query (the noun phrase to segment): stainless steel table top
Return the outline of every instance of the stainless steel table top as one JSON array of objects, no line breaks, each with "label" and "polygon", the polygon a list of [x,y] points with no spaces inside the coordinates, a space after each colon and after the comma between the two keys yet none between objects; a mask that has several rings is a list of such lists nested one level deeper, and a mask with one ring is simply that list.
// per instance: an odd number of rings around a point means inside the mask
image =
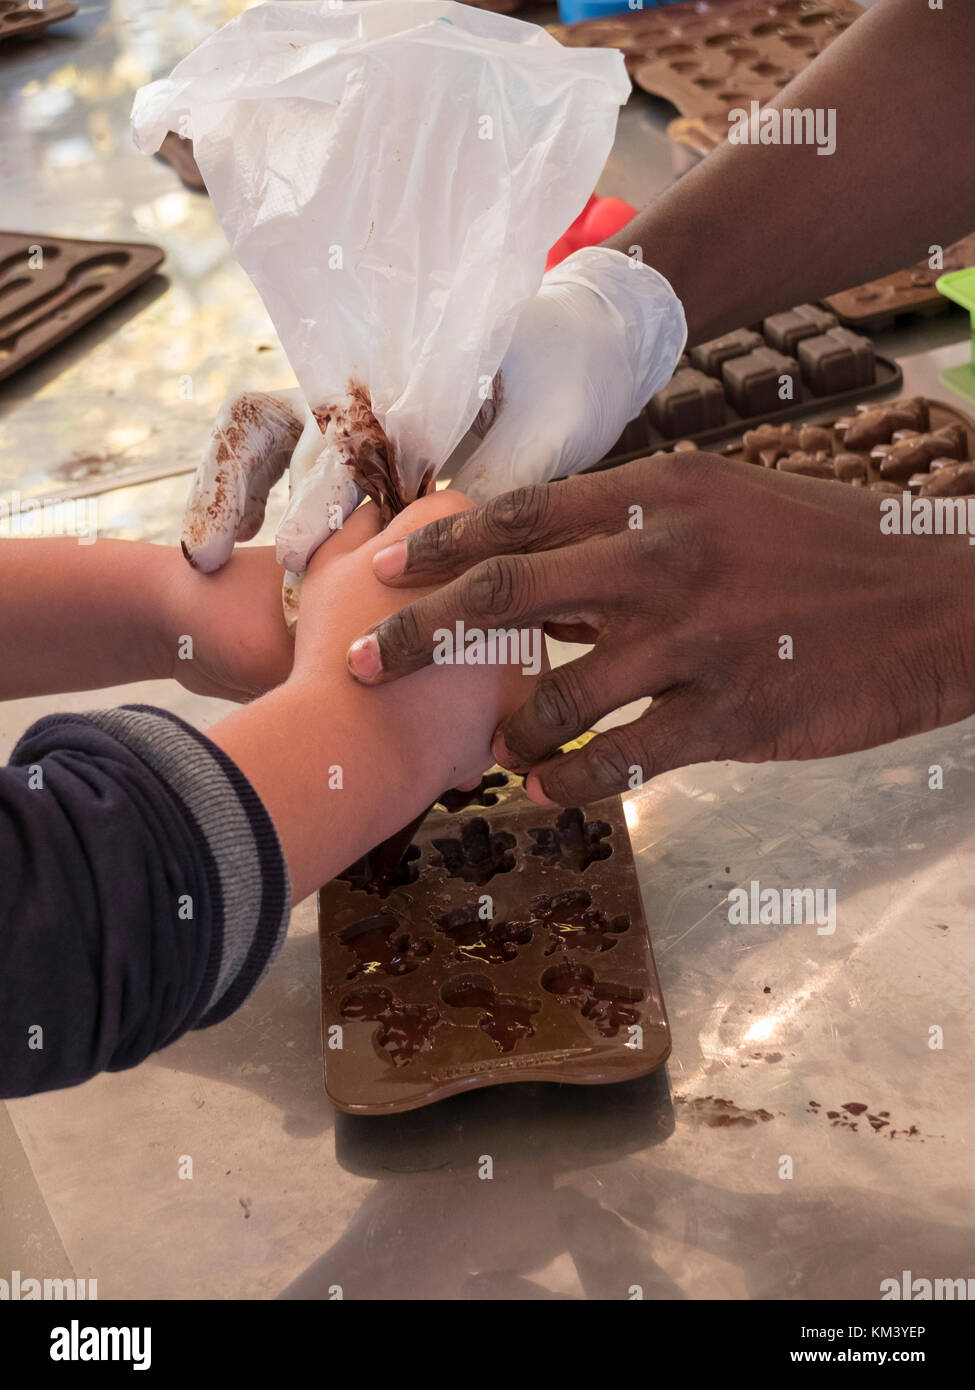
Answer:
[{"label": "stainless steel table top", "polygon": [[[0,1108],[0,1274],[97,1278],[100,1297],[304,1297],[370,1298],[878,1297],[883,1278],[974,1276],[970,1069],[973,1057],[975,721],[854,757],[782,766],[706,765],[669,774],[628,799],[628,815],[675,1043],[668,1072],[632,1085],[592,1089],[503,1086],[387,1121],[334,1114],[322,1091],[314,904],[298,907],[283,954],[252,999],[224,1026],[186,1037],[136,1070]],[[0,387],[0,489],[48,493],[191,464],[218,403],[232,389],[289,385],[289,371],[259,299],[229,255],[207,199],[184,190],[169,167],[134,152],[126,127],[133,89],[160,74],[238,7],[235,3],[83,2],[80,14],[39,42],[0,50],[3,225],[20,230],[157,241],[168,254],[162,274],[55,354]],[[672,177],[663,106],[638,96],[625,111],[602,189],[641,202]],[[755,880],[766,886],[836,889],[836,933],[821,936],[814,926],[731,926],[728,892]],[[178,476],[99,495],[101,533],[175,542],[187,479]],[[173,709],[205,729],[226,707],[163,684],[9,704],[0,709],[2,751],[41,713],[142,699]],[[953,315],[886,336],[883,347],[902,356],[907,388],[942,394],[936,372],[967,355],[965,320]],[[931,765],[944,769],[944,790],[928,790]],[[493,1179],[478,1177],[481,1156],[494,1157]],[[193,1158],[192,1179],[178,1176],[184,1155]]]}]

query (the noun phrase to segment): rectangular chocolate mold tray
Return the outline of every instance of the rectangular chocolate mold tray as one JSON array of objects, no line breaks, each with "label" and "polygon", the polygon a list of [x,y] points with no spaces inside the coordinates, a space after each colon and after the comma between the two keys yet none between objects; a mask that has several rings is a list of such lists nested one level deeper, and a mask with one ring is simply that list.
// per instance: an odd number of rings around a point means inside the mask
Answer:
[{"label": "rectangular chocolate mold tray", "polygon": [[554,35],[568,46],[613,46],[623,51],[630,76],[639,87],[674,104],[682,118],[667,133],[705,154],[728,134],[728,112],[755,100],[766,103],[864,11],[849,0],[694,0],[682,3],[553,28]]},{"label": "rectangular chocolate mold tray", "polygon": [[943,274],[975,265],[975,232],[945,249],[942,269],[932,270],[926,258],[909,268],[825,298],[822,302],[846,324],[863,329],[877,330],[888,327],[897,316],[910,313],[929,315],[947,310],[951,303],[935,289],[937,279]]},{"label": "rectangular chocolate mold tray", "polygon": [[[821,368],[811,355],[839,326],[833,314],[806,304],[769,318],[755,328],[739,330],[693,348],[679,363],[671,380],[629,424],[612,450],[594,469],[610,467],[655,450],[669,448],[676,440],[692,440],[699,447],[722,442],[758,424],[795,419],[834,405],[842,411],[869,397],[899,389],[903,379],[900,367],[892,360],[875,353],[869,339],[863,338],[849,352],[849,361],[832,370],[845,371],[848,389],[821,392],[813,387],[823,385]],[[794,399],[772,409],[737,411],[724,384],[725,365],[735,372],[757,350],[772,349],[793,364],[789,371],[796,383]],[[666,404],[686,381],[698,395],[685,406]],[[739,380],[735,387],[741,402],[758,393]],[[865,385],[865,361],[873,356],[874,380]],[[839,342],[849,344],[859,337],[841,329]]]},{"label": "rectangular chocolate mold tray", "polygon": [[765,425],[720,451],[726,457],[896,495],[906,491],[923,496],[975,496],[975,420],[954,405],[927,397],[911,397],[875,405],[868,402],[836,420],[801,427]]},{"label": "rectangular chocolate mold tray", "polygon": [[42,9],[32,7],[23,0],[0,0],[0,41],[9,38],[36,36],[50,25],[67,19],[77,12],[77,5],[66,0],[46,0]]},{"label": "rectangular chocolate mold tray", "polygon": [[161,248],[148,244],[81,240],[38,233],[0,232],[0,381],[61,342],[142,283],[155,271],[165,256]]},{"label": "rectangular chocolate mold tray", "polygon": [[614,797],[579,811],[537,807],[498,770],[474,794],[451,793],[428,815],[396,870],[383,882],[361,860],[320,892],[319,902],[325,1090],[337,1108],[356,1115],[408,1111],[463,1091],[519,1080],[596,1084],[629,1080],[660,1067],[670,1052],[670,1035],[621,801]]}]

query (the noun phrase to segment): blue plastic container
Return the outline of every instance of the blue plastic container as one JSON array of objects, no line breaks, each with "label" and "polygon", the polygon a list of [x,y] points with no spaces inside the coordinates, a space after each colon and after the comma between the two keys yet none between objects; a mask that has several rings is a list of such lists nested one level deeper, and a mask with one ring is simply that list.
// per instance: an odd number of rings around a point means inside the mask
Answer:
[{"label": "blue plastic container", "polygon": [[[603,18],[618,14],[631,12],[627,0],[558,0],[558,8],[561,21],[567,25],[585,20]],[[657,8],[658,0],[642,0],[641,9]],[[672,3],[676,0],[662,0],[662,3]]]}]

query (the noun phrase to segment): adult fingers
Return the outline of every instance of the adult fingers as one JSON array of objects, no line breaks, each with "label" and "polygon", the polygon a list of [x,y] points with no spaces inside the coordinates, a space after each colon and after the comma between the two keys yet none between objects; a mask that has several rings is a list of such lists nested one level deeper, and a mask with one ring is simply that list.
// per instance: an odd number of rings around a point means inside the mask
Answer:
[{"label": "adult fingers", "polygon": [[209,573],[221,568],[231,556],[236,541],[252,539],[262,524],[268,492],[282,474],[303,428],[289,393],[248,393],[229,400],[221,407],[192,484],[183,520],[182,547],[187,560],[197,569]]},{"label": "adult fingers", "polygon": [[540,676],[529,698],[500,725],[492,747],[497,762],[506,769],[524,773],[554,753],[561,746],[588,731],[601,718],[631,702],[669,688],[677,678],[666,644],[635,644],[613,649],[613,638],[607,635],[593,650]]},{"label": "adult fingers", "polygon": [[635,788],[666,771],[700,762],[719,760],[723,756],[716,726],[708,720],[702,697],[684,687],[675,687],[656,698],[648,710],[636,720],[601,733],[581,748],[536,766],[526,781],[526,789],[532,800],[568,806],[582,805]]},{"label": "adult fingers", "polygon": [[[602,590],[611,587],[611,567],[600,555],[581,560],[580,551],[598,548],[598,542],[590,547],[579,546],[527,555],[503,555],[484,560],[452,583],[428,594],[390,616],[351,645],[348,659],[351,673],[368,684],[394,679],[433,662],[464,664],[466,650],[473,665],[471,644],[492,640],[492,633],[505,639],[506,652],[511,653],[511,635],[561,614],[584,615],[589,622],[597,622]],[[514,642],[518,663],[526,666],[520,642]],[[512,659],[501,652],[498,659]]]},{"label": "adult fingers", "polygon": [[627,498],[632,496],[634,478],[627,466],[609,475],[583,475],[548,485],[538,484],[514,490],[466,512],[438,519],[378,553],[373,562],[377,577],[392,585],[426,585],[444,582],[459,575],[489,557],[541,551],[574,544],[588,537],[611,534],[627,526]]}]

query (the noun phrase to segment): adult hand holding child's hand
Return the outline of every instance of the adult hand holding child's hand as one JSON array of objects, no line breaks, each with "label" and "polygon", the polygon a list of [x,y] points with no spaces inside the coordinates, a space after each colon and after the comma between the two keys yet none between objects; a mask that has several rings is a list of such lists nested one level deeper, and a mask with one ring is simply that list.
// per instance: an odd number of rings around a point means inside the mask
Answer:
[{"label": "adult hand holding child's hand", "polygon": [[448,787],[471,782],[493,763],[491,740],[498,723],[529,696],[532,681],[517,664],[434,665],[394,687],[367,690],[352,678],[345,661],[351,638],[408,603],[416,591],[400,593],[384,585],[372,571],[376,551],[423,525],[472,505],[463,495],[446,490],[414,502],[381,533],[376,507],[362,506],[311,560],[303,591],[293,671],[284,685],[217,726],[210,734],[245,772],[269,811],[284,847],[296,902],[421,813]]}]

